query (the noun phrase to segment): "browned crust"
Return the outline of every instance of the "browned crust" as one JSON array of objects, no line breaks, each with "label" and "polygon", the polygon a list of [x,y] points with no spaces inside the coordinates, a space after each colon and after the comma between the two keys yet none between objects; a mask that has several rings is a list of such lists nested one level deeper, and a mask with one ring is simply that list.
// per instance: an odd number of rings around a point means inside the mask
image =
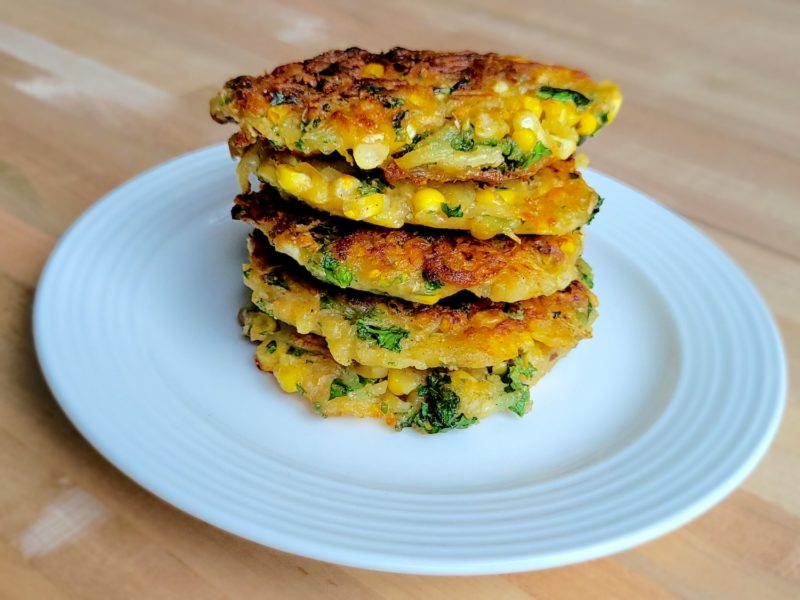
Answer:
[{"label": "browned crust", "polygon": [[384,176],[389,183],[393,184],[406,179],[419,186],[427,185],[430,181],[442,183],[470,180],[496,186],[502,185],[504,181],[528,179],[534,176],[543,168],[551,168],[555,170],[563,170],[564,163],[568,163],[568,170],[575,172],[574,159],[571,157],[563,161],[554,156],[549,156],[535,162],[525,169],[503,170],[497,168],[465,169],[459,174],[444,173],[433,167],[423,166],[410,170],[401,169],[393,159],[383,169]]},{"label": "browned crust", "polygon": [[491,326],[492,334],[498,336],[518,334],[530,330],[530,322],[551,320],[555,323],[563,319],[563,327],[573,329],[568,323],[576,319],[576,311],[584,310],[588,305],[596,307],[598,303],[593,293],[581,281],[574,281],[565,289],[549,296],[543,296],[513,303],[494,302],[488,299],[459,294],[445,299],[434,305],[424,305],[404,300],[353,290],[344,291],[326,286],[307,275],[289,258],[279,254],[271,247],[263,233],[257,230],[250,235],[249,246],[251,262],[258,270],[268,273],[278,270],[292,280],[289,285],[301,285],[318,294],[327,296],[335,302],[351,307],[362,313],[367,313],[379,307],[392,315],[402,318],[412,318],[417,324],[440,323],[439,329],[467,331],[469,335],[479,336],[486,327],[473,327],[469,321],[480,312],[486,315],[506,315]]},{"label": "browned crust", "polygon": [[405,272],[421,272],[427,281],[436,281],[465,288],[477,286],[492,279],[502,270],[516,263],[529,263],[535,261],[537,254],[554,263],[564,261],[564,254],[561,248],[568,236],[523,236],[518,242],[503,236],[485,240],[478,240],[470,235],[447,230],[437,231],[411,226],[393,230],[324,215],[300,203],[283,200],[269,189],[260,192],[240,195],[234,200],[233,217],[259,227],[270,239],[287,241],[297,248],[307,248],[316,253],[324,248],[340,261],[356,264],[366,260],[384,273],[399,270]]},{"label": "browned crust", "polygon": [[[581,71],[491,53],[481,54],[469,51],[444,52],[396,48],[377,54],[355,47],[344,50],[330,50],[308,60],[279,66],[270,73],[258,76],[240,76],[228,81],[225,86],[236,109],[243,113],[260,113],[277,99],[304,107],[310,120],[317,115],[335,113],[338,104],[356,98],[366,100],[374,98],[374,86],[380,86],[388,95],[421,85],[427,86],[456,87],[453,94],[466,96],[492,94],[491,85],[500,78],[512,81],[536,78],[545,71],[562,71],[574,79],[587,79],[587,75]],[[372,63],[382,64],[385,74],[377,79],[362,76],[363,66]],[[211,116],[219,122],[234,120],[229,116],[216,112]]]}]

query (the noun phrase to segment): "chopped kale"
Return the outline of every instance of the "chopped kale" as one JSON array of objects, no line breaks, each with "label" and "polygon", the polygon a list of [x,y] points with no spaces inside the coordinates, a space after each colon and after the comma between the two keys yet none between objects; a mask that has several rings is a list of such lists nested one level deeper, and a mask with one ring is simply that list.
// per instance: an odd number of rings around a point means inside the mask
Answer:
[{"label": "chopped kale", "polygon": [[442,202],[440,205],[441,209],[447,217],[453,218],[454,217],[464,217],[463,211],[460,204],[454,208],[450,206],[446,203]]},{"label": "chopped kale", "polygon": [[357,380],[350,384],[345,383],[343,380],[338,378],[333,380],[330,385],[329,400],[333,400],[335,398],[345,396],[352,392],[362,388],[367,385],[374,384],[381,380],[378,378],[369,378],[358,375]]},{"label": "chopped kale", "polygon": [[443,287],[444,284],[434,275],[427,273],[422,273],[425,280],[425,287],[426,291],[433,292]]},{"label": "chopped kale", "polygon": [[394,158],[398,158],[406,154],[415,148],[416,146],[427,134],[416,134],[410,142],[401,148],[398,152],[393,155]]},{"label": "chopped kale", "polygon": [[267,352],[271,354],[275,352],[277,348],[277,343],[275,340],[271,340],[271,341],[267,343],[266,348]]},{"label": "chopped kale", "polygon": [[292,96],[283,93],[279,91],[276,91],[272,93],[270,101],[270,105],[294,104],[298,104],[298,99]]},{"label": "chopped kale", "polygon": [[454,85],[448,87],[446,86],[434,87],[433,90],[434,94],[449,95],[451,94],[461,87],[465,85],[469,82],[469,78],[465,77],[456,82]]},{"label": "chopped kale", "polygon": [[473,139],[474,127],[471,123],[466,130],[458,132],[450,140],[450,145],[454,150],[462,152],[469,152],[475,147],[475,140]]},{"label": "chopped kale", "polygon": [[274,317],[274,313],[268,308],[264,300],[260,299],[254,299],[253,304],[262,312],[266,314],[271,317]]},{"label": "chopped kale", "polygon": [[588,225],[591,224],[594,219],[599,212],[604,202],[604,198],[598,195],[598,200],[586,224]]},{"label": "chopped kale", "polygon": [[331,283],[344,288],[349,286],[352,281],[353,276],[351,271],[337,260],[328,252],[324,252],[320,264],[323,270],[327,282]]},{"label": "chopped kale", "polygon": [[549,86],[542,86],[537,92],[537,97],[544,99],[551,99],[563,102],[571,101],[577,106],[584,106],[590,104],[590,99],[584,95],[576,91],[562,88],[557,88]]},{"label": "chopped kale", "polygon": [[523,379],[530,379],[535,374],[536,370],[533,366],[521,364],[516,359],[510,362],[507,370],[501,377],[501,381],[506,384],[503,390],[507,393],[512,394],[513,403],[509,406],[510,410],[521,416],[523,415],[529,399],[529,384]]},{"label": "chopped kale", "polygon": [[334,303],[333,299],[332,299],[327,295],[322,295],[320,298],[320,309],[325,309],[333,307]]},{"label": "chopped kale", "polygon": [[387,97],[382,100],[382,104],[385,108],[389,109],[396,108],[405,104],[405,99],[400,97],[395,97]]},{"label": "chopped kale", "polygon": [[408,331],[396,326],[385,328],[367,323],[362,317],[356,321],[356,333],[359,339],[372,342],[383,348],[395,352],[401,352],[401,342],[409,335]]},{"label": "chopped kale", "polygon": [[252,268],[246,268],[248,269],[243,270],[243,274],[244,278],[249,278],[252,273]]},{"label": "chopped kale", "polygon": [[551,154],[550,149],[545,146],[541,141],[537,141],[533,149],[530,153],[525,153],[519,146],[519,145],[510,138],[504,138],[499,144],[505,158],[505,163],[507,168],[513,170],[526,168],[531,164]]},{"label": "chopped kale", "polygon": [[342,397],[347,395],[351,391],[350,387],[343,382],[339,379],[335,379],[331,382],[330,387],[329,400],[332,400],[338,397]]},{"label": "chopped kale", "polygon": [[289,345],[287,350],[287,354],[291,356],[299,357],[304,355],[308,353],[308,351],[304,349],[295,346]]},{"label": "chopped kale", "polygon": [[358,189],[358,191],[361,196],[365,196],[376,193],[383,193],[390,186],[383,178],[379,176],[367,178],[361,180]]},{"label": "chopped kale", "polygon": [[264,278],[267,284],[275,286],[280,287],[284,289],[289,290],[289,286],[286,281],[280,273],[270,272]]},{"label": "chopped kale", "polygon": [[301,384],[297,383],[296,386],[296,391],[301,394],[305,394],[305,390],[302,386]]},{"label": "chopped kale", "polygon": [[402,122],[404,118],[408,111],[403,110],[397,112],[392,118],[392,124],[393,128],[398,136],[402,131]]},{"label": "chopped kale", "polygon": [[302,139],[298,139],[295,143],[294,146],[298,151],[303,152],[307,152],[307,148],[304,143]]},{"label": "chopped kale", "polygon": [[594,284],[592,272],[590,270],[585,264],[579,261],[578,266],[579,276],[584,284],[591,289],[593,288]]},{"label": "chopped kale", "polygon": [[478,422],[477,417],[467,418],[460,410],[460,398],[449,386],[451,379],[450,374],[444,369],[440,368],[432,370],[427,376],[425,383],[417,388],[417,393],[423,400],[419,410],[406,418],[399,427],[415,425],[429,433],[437,433],[445,429],[465,428]]}]

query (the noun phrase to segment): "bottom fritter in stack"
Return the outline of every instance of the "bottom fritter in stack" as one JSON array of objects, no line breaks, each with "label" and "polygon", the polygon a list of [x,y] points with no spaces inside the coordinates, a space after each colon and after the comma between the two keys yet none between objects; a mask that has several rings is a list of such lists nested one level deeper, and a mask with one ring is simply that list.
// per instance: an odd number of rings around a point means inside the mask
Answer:
[{"label": "bottom fritter in stack", "polygon": [[[379,56],[354,48],[281,68],[263,77],[233,79],[211,104],[216,120],[236,120],[243,128],[230,140],[245,190],[233,204],[233,217],[252,226],[243,280],[251,292],[251,303],[239,312],[245,335],[258,344],[255,361],[262,370],[272,372],[283,390],[301,395],[321,416],[349,415],[379,418],[399,430],[410,426],[427,433],[467,427],[500,410],[524,415],[531,407],[529,388],[582,340],[590,337],[598,308],[589,267],[582,259],[583,226],[590,222],[602,201],[577,172],[572,155],[579,136],[588,137],[615,116],[620,97],[613,84],[595,84],[581,73],[495,55],[418,53],[397,49]],[[393,143],[384,143],[381,118],[390,119]],[[419,165],[401,161],[416,151],[426,157]],[[250,192],[250,177],[259,179],[262,189]]]}]

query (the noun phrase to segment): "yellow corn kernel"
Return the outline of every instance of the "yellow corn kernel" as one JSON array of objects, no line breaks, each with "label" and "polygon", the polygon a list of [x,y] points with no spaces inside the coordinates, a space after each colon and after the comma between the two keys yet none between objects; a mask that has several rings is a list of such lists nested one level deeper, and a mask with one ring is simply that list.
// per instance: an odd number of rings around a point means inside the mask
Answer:
[{"label": "yellow corn kernel", "polygon": [[574,243],[570,240],[567,240],[567,241],[561,244],[560,247],[562,251],[568,254],[572,254],[575,251],[576,247]]},{"label": "yellow corn kernel", "polygon": [[267,115],[270,121],[275,124],[279,124],[287,115],[289,111],[288,105],[284,105],[272,106],[267,111]]},{"label": "yellow corn kernel", "polygon": [[505,203],[514,203],[517,199],[517,193],[510,189],[499,189],[495,191]]},{"label": "yellow corn kernel", "polygon": [[529,153],[534,147],[537,140],[536,134],[531,129],[516,129],[512,135],[512,140],[517,143],[517,144],[523,152]]},{"label": "yellow corn kernel", "polygon": [[577,168],[582,169],[589,167],[589,157],[585,153],[579,152],[575,156],[575,164]]},{"label": "yellow corn kernel", "polygon": [[501,311],[497,310],[493,311],[477,312],[470,320],[473,325],[477,327],[486,327],[491,328],[503,321],[506,317]]},{"label": "yellow corn kernel", "polygon": [[592,135],[596,131],[598,122],[594,114],[590,112],[587,112],[582,115],[578,124],[578,133],[581,135]]},{"label": "yellow corn kernel", "polygon": [[291,365],[277,368],[274,372],[274,374],[279,384],[284,391],[292,393],[297,392],[297,388],[301,374],[301,368],[298,366]]},{"label": "yellow corn kernel", "polygon": [[357,166],[362,169],[372,169],[378,167],[385,161],[388,156],[390,149],[388,145],[382,143],[370,142],[362,143],[356,145],[353,151],[353,157]]},{"label": "yellow corn kernel", "polygon": [[376,279],[380,277],[382,272],[378,269],[372,269],[368,274],[368,278],[372,279]]},{"label": "yellow corn kernel", "polygon": [[497,81],[493,87],[493,91],[498,94],[505,94],[509,89],[509,85],[507,81],[502,80]]},{"label": "yellow corn kernel", "polygon": [[345,216],[350,219],[357,220],[363,220],[374,216],[378,214],[383,210],[385,199],[385,195],[380,193],[375,193],[359,198],[351,198],[343,201],[343,211]]},{"label": "yellow corn kernel", "polygon": [[452,381],[457,381],[461,383],[474,382],[478,380],[471,374],[464,370],[460,369],[455,371],[450,374]]},{"label": "yellow corn kernel", "polygon": [[539,118],[533,111],[526,110],[515,113],[512,120],[512,124],[515,130],[527,129],[536,131]]},{"label": "yellow corn kernel", "polygon": [[411,369],[389,369],[388,376],[388,388],[390,392],[398,396],[404,396],[408,394],[418,387],[422,381],[421,373]]},{"label": "yellow corn kernel", "polygon": [[312,181],[310,176],[296,171],[284,164],[277,165],[277,173],[278,185],[289,193],[295,195],[299,195],[311,189],[312,185]]},{"label": "yellow corn kernel", "polygon": [[561,138],[553,136],[552,138],[558,142],[558,147],[554,151],[554,155],[558,157],[561,160],[565,160],[571,156],[575,151],[577,147],[577,142],[573,140]]},{"label": "yellow corn kernel", "polygon": [[481,189],[476,192],[476,203],[486,205],[495,205],[499,204],[498,199],[497,192],[493,189],[486,188],[488,189]]},{"label": "yellow corn kernel", "polygon": [[537,118],[541,116],[542,112],[542,106],[541,101],[537,98],[529,96],[524,96],[522,100],[522,104],[524,108],[528,111],[532,112]]},{"label": "yellow corn kernel", "polygon": [[422,295],[416,294],[412,296],[412,301],[422,304],[427,305],[431,305],[435,304],[440,300],[441,296],[437,295]]},{"label": "yellow corn kernel", "polygon": [[506,373],[508,369],[508,366],[506,362],[502,362],[492,366],[492,374],[502,375]]},{"label": "yellow corn kernel", "polygon": [[378,63],[369,63],[363,67],[362,72],[363,77],[378,78],[383,77],[385,70],[383,65]]},{"label": "yellow corn kernel", "polygon": [[341,199],[349,197],[355,194],[361,184],[360,180],[355,177],[348,175],[342,175],[334,180],[333,187],[335,196]]},{"label": "yellow corn kernel", "polygon": [[357,363],[353,363],[353,368],[357,374],[367,378],[376,379],[381,379],[387,377],[389,369],[385,367],[361,365]]},{"label": "yellow corn kernel", "polygon": [[441,210],[441,204],[446,202],[444,195],[434,188],[426,187],[417,191],[414,195],[412,199],[416,213],[435,212]]}]

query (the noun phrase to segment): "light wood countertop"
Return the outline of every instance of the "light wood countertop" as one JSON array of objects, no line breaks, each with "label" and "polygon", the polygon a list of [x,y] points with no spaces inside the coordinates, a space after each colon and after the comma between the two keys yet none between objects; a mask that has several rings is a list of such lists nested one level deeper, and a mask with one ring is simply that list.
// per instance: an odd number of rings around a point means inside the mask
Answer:
[{"label": "light wood countertop", "polygon": [[[800,598],[800,353],[800,131],[800,7],[790,0],[624,1],[549,3],[410,0],[403,2],[316,0],[242,2],[158,0],[123,1],[0,0],[0,598],[447,598]],[[780,326],[788,354],[791,385],[787,409],[776,441],[759,467],[735,493],[695,522],[654,542],[610,558],[544,572],[476,578],[400,576],[340,567],[272,551],[215,529],[172,508],[128,480],[88,445],[57,407],[38,369],[30,332],[31,302],[40,269],[58,237],[91,202],[142,170],[183,152],[224,140],[230,131],[207,118],[207,100],[229,76],[260,71],[331,48],[354,45],[376,50],[395,46],[505,52],[580,67],[596,77],[617,80],[627,96],[619,119],[587,147],[593,167],[633,185],[695,223],[742,266],[766,298]]]}]

